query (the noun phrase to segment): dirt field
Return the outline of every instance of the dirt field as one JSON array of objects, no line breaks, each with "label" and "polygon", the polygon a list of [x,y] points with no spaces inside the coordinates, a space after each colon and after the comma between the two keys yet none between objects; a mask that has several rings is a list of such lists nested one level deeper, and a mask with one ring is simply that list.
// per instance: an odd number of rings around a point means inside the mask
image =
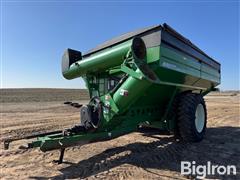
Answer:
[{"label": "dirt field", "polygon": [[3,150],[3,139],[10,137],[19,137],[38,132],[43,132],[70,127],[74,124],[79,122],[79,109],[63,104],[64,101],[69,100],[83,103],[87,102],[86,98],[87,92],[78,90],[39,89],[33,89],[27,90],[22,89],[18,90],[1,90],[1,105],[0,114],[1,130],[0,175],[0,179],[81,179],[85,178],[92,179],[177,179],[193,178],[180,175],[180,162],[184,160],[191,161],[195,161],[199,164],[205,164],[209,160],[212,164],[229,165],[237,165],[237,176],[208,176],[208,178],[233,179],[240,179],[240,103],[240,94],[234,93],[215,93],[208,95],[205,99],[207,103],[208,113],[208,127],[205,139],[201,143],[187,144],[174,141],[174,137],[167,135],[159,135],[157,131],[143,133],[137,132],[108,141],[85,145],[81,147],[75,147],[67,149],[65,156],[64,163],[59,165],[53,163],[52,161],[58,158],[59,152],[55,151],[43,153],[37,149],[25,150],[18,149],[19,146],[26,142],[25,140],[18,141],[11,144],[9,150]]}]

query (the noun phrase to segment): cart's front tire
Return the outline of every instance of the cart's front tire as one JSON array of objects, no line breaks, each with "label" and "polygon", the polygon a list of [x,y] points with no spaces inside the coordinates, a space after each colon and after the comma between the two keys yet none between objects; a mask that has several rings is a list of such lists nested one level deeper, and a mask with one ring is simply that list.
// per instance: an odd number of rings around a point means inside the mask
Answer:
[{"label": "cart's front tire", "polygon": [[187,93],[187,94],[182,95],[179,100],[177,111],[177,122],[179,133],[180,135],[182,140],[188,142],[198,142],[202,140],[205,134],[206,128],[207,118],[207,114],[205,102],[202,95],[198,94],[191,93]]}]

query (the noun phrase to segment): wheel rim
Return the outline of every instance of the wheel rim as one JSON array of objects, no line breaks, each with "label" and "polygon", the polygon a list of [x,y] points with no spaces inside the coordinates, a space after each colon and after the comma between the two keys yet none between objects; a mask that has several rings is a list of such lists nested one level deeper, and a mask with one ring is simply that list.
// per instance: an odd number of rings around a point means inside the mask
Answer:
[{"label": "wheel rim", "polygon": [[205,112],[204,108],[202,104],[198,104],[197,109],[196,107],[195,118],[195,124],[196,130],[200,133],[201,133],[204,127],[205,121]]}]

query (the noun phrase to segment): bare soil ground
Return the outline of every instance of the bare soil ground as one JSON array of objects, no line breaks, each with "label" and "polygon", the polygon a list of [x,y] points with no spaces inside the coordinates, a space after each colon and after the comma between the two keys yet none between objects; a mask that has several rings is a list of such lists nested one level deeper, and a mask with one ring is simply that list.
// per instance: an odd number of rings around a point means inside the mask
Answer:
[{"label": "bare soil ground", "polygon": [[0,118],[1,128],[0,177],[2,179],[81,179],[85,178],[90,179],[182,179],[194,178],[180,175],[180,162],[184,160],[187,161],[195,161],[199,164],[205,164],[210,160],[212,164],[233,165],[237,165],[237,176],[208,176],[208,178],[233,179],[240,179],[239,169],[240,163],[240,94],[232,92],[226,93],[213,93],[205,97],[208,110],[208,127],[205,139],[199,143],[188,144],[180,142],[176,142],[172,136],[168,135],[162,135],[155,131],[143,133],[137,132],[122,136],[112,140],[90,144],[79,147],[68,148],[65,154],[64,163],[59,165],[53,163],[52,161],[58,158],[59,152],[55,151],[44,153],[37,149],[23,150],[17,148],[27,141],[25,140],[18,141],[12,143],[9,150],[3,150],[3,140],[9,137],[21,137],[39,132],[43,132],[70,127],[79,121],[79,109],[63,104],[66,100],[87,103],[86,91],[78,90],[38,89],[15,89],[10,90],[1,90],[1,100]]}]

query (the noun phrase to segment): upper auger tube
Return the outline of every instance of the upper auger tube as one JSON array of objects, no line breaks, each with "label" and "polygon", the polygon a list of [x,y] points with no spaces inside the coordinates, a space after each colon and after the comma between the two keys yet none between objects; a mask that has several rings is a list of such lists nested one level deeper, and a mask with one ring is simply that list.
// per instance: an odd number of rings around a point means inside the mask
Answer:
[{"label": "upper auger tube", "polygon": [[122,43],[93,54],[89,56],[85,57],[82,58],[81,53],[81,52],[69,49],[67,49],[64,53],[62,60],[62,72],[63,76],[67,79],[73,79],[87,74],[88,73],[101,72],[112,67],[118,66],[122,64],[124,62],[126,54],[127,54],[129,50],[131,50],[134,56],[138,59],[144,59],[146,55],[146,49],[144,41],[139,37],[134,37],[133,39],[126,41]]}]

